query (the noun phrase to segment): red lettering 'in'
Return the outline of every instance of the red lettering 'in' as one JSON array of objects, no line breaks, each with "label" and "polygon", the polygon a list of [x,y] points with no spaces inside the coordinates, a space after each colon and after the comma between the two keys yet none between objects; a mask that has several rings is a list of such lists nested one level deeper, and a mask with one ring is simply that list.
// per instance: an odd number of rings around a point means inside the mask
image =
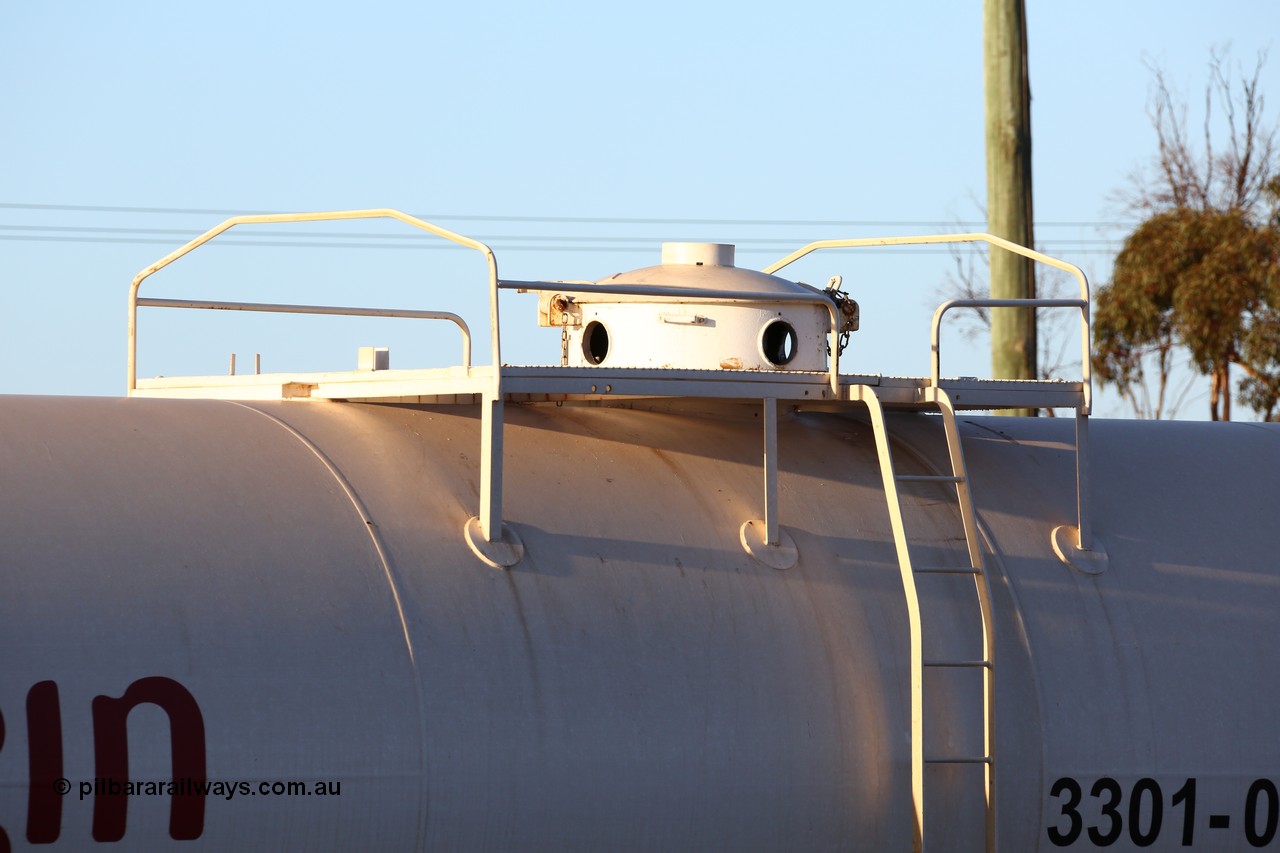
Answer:
[{"label": "red lettering 'in'", "polygon": [[[172,797],[170,805],[170,836],[176,840],[192,840],[202,835],[205,804],[203,791],[206,778],[206,750],[203,718],[196,700],[180,683],[166,677],[152,676],[132,682],[120,699],[97,695],[92,702],[96,776],[101,779],[119,781],[122,789],[129,780],[127,716],[133,708],[145,703],[157,705],[169,715],[172,780],[186,780]],[[95,793],[92,833],[95,840],[105,842],[120,840],[125,835],[128,795],[122,791],[118,794]]]}]

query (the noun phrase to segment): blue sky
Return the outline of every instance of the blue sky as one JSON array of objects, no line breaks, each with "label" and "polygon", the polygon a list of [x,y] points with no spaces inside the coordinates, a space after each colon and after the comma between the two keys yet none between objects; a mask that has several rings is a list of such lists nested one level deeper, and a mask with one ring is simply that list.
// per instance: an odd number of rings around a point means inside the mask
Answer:
[{"label": "blue sky", "polygon": [[[654,263],[663,238],[740,242],[739,264],[761,266],[812,239],[954,230],[983,216],[982,3],[652,3],[622,7],[575,2],[443,4],[76,2],[0,5],[0,345],[5,364],[0,393],[122,394],[127,287],[135,272],[231,212],[397,207],[493,243],[506,278],[594,278]],[[1269,2],[1028,2],[1037,236],[1044,246],[1104,282],[1126,218],[1112,196],[1155,150],[1146,110],[1153,62],[1198,107],[1211,47],[1231,45],[1231,59],[1248,69],[1280,30],[1280,4]],[[483,268],[465,253],[409,248],[401,226],[329,228],[350,248],[305,248],[327,232],[271,238],[287,247],[221,245],[185,259],[148,282],[150,295],[461,309],[483,326]],[[262,352],[265,370],[353,367],[356,345],[391,345],[393,367],[442,364],[457,353],[450,330],[395,321],[376,324],[152,311],[142,319],[142,374],[224,373],[228,354]],[[927,371],[927,321],[952,260],[947,254],[830,255],[796,270],[813,284],[839,272],[864,311],[850,369],[901,374]],[[534,328],[531,297],[504,296],[504,345],[509,361],[545,362],[558,356],[558,339]],[[985,374],[981,349],[958,345],[944,372]],[[1263,70],[1263,89],[1280,106],[1280,55]],[[1121,403],[1103,401],[1100,413],[1124,415]]]}]

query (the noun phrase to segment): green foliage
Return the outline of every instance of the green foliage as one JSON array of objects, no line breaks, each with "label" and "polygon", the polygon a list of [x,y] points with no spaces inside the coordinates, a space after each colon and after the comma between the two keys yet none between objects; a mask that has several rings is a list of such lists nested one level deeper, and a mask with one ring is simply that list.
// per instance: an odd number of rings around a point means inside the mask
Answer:
[{"label": "green foliage", "polygon": [[[1230,419],[1232,365],[1244,370],[1239,399],[1267,420],[1280,415],[1280,209],[1280,177],[1274,176],[1275,131],[1261,127],[1258,82],[1262,59],[1252,79],[1244,81],[1238,105],[1215,56],[1212,67],[1220,99],[1226,102],[1231,136],[1228,152],[1215,158],[1210,150],[1200,159],[1191,150],[1184,125],[1169,117],[1180,114],[1160,76],[1154,115],[1160,146],[1155,180],[1138,181],[1136,204],[1148,217],[1130,234],[1116,260],[1111,282],[1095,294],[1093,367],[1100,381],[1113,384],[1143,414],[1161,417],[1166,411],[1168,387],[1176,355],[1185,351],[1194,370],[1211,379],[1210,407],[1213,419]],[[1245,118],[1242,128],[1236,126],[1236,106]],[[1149,403],[1151,386],[1155,385],[1155,403]],[[1264,214],[1264,200],[1272,202]]]},{"label": "green foliage", "polygon": [[1242,400],[1264,416],[1273,414],[1280,385],[1280,272],[1277,265],[1280,234],[1268,224],[1254,223],[1243,211],[1177,208],[1152,215],[1129,236],[1116,260],[1112,281],[1096,293],[1094,370],[1102,381],[1115,383],[1123,394],[1147,379],[1143,365],[1146,357],[1154,354],[1160,367],[1169,366],[1174,346],[1184,347],[1198,372],[1224,381],[1229,365],[1240,365],[1246,372]]},{"label": "green foliage", "polygon": [[1241,382],[1241,401],[1268,420],[1280,419],[1280,277],[1273,273],[1269,289],[1265,296],[1265,302],[1270,310],[1255,312],[1252,322],[1242,340],[1242,354],[1244,362],[1250,365],[1252,369]]}]

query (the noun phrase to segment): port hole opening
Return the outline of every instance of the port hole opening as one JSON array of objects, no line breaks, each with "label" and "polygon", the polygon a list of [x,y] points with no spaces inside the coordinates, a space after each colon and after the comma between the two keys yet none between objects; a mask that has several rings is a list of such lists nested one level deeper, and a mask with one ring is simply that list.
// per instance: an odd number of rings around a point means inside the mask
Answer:
[{"label": "port hole opening", "polygon": [[604,325],[598,321],[592,321],[585,327],[582,345],[583,355],[587,362],[593,365],[600,365],[608,355],[609,347],[609,335]]},{"label": "port hole opening", "polygon": [[784,320],[773,320],[762,330],[761,345],[764,356],[772,364],[776,366],[782,366],[787,364],[795,357],[797,344],[797,335],[793,327]]}]

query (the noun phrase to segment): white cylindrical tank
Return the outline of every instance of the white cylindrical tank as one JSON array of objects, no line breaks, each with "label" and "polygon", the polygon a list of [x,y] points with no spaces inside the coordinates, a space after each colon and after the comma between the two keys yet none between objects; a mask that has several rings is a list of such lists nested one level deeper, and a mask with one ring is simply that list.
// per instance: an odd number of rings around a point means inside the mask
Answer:
[{"label": "white cylindrical tank", "polygon": [[[760,516],[759,406],[701,400],[698,409],[507,406],[503,515],[525,543],[524,560],[507,572],[480,565],[461,534],[478,501],[480,420],[474,409],[324,403],[12,398],[0,407],[1,595],[0,824],[11,847],[125,842],[127,849],[911,849],[907,616],[871,430],[859,416],[786,410],[778,427],[780,516],[799,553],[795,567],[778,572],[753,561],[737,541],[742,521]],[[1280,495],[1280,425],[1093,422],[1093,526],[1109,557],[1105,572],[1082,575],[1053,556],[1050,530],[1073,520],[1075,492],[1070,421],[961,417],[961,426],[995,596],[998,827],[1001,850],[1102,846],[1224,850],[1275,842],[1280,759],[1272,675],[1280,666],[1280,572],[1268,533]],[[982,849],[981,767],[931,767],[925,825],[933,850]],[[925,751],[959,753],[981,746],[981,686],[965,671],[926,674]],[[981,641],[972,581],[961,575],[921,580],[925,657],[973,657]],[[920,562],[964,565],[966,544],[944,486],[923,484],[903,498]],[[946,464],[939,419],[904,413],[891,419],[900,473],[930,473]],[[132,795],[114,794],[101,780],[139,783]]]}]

